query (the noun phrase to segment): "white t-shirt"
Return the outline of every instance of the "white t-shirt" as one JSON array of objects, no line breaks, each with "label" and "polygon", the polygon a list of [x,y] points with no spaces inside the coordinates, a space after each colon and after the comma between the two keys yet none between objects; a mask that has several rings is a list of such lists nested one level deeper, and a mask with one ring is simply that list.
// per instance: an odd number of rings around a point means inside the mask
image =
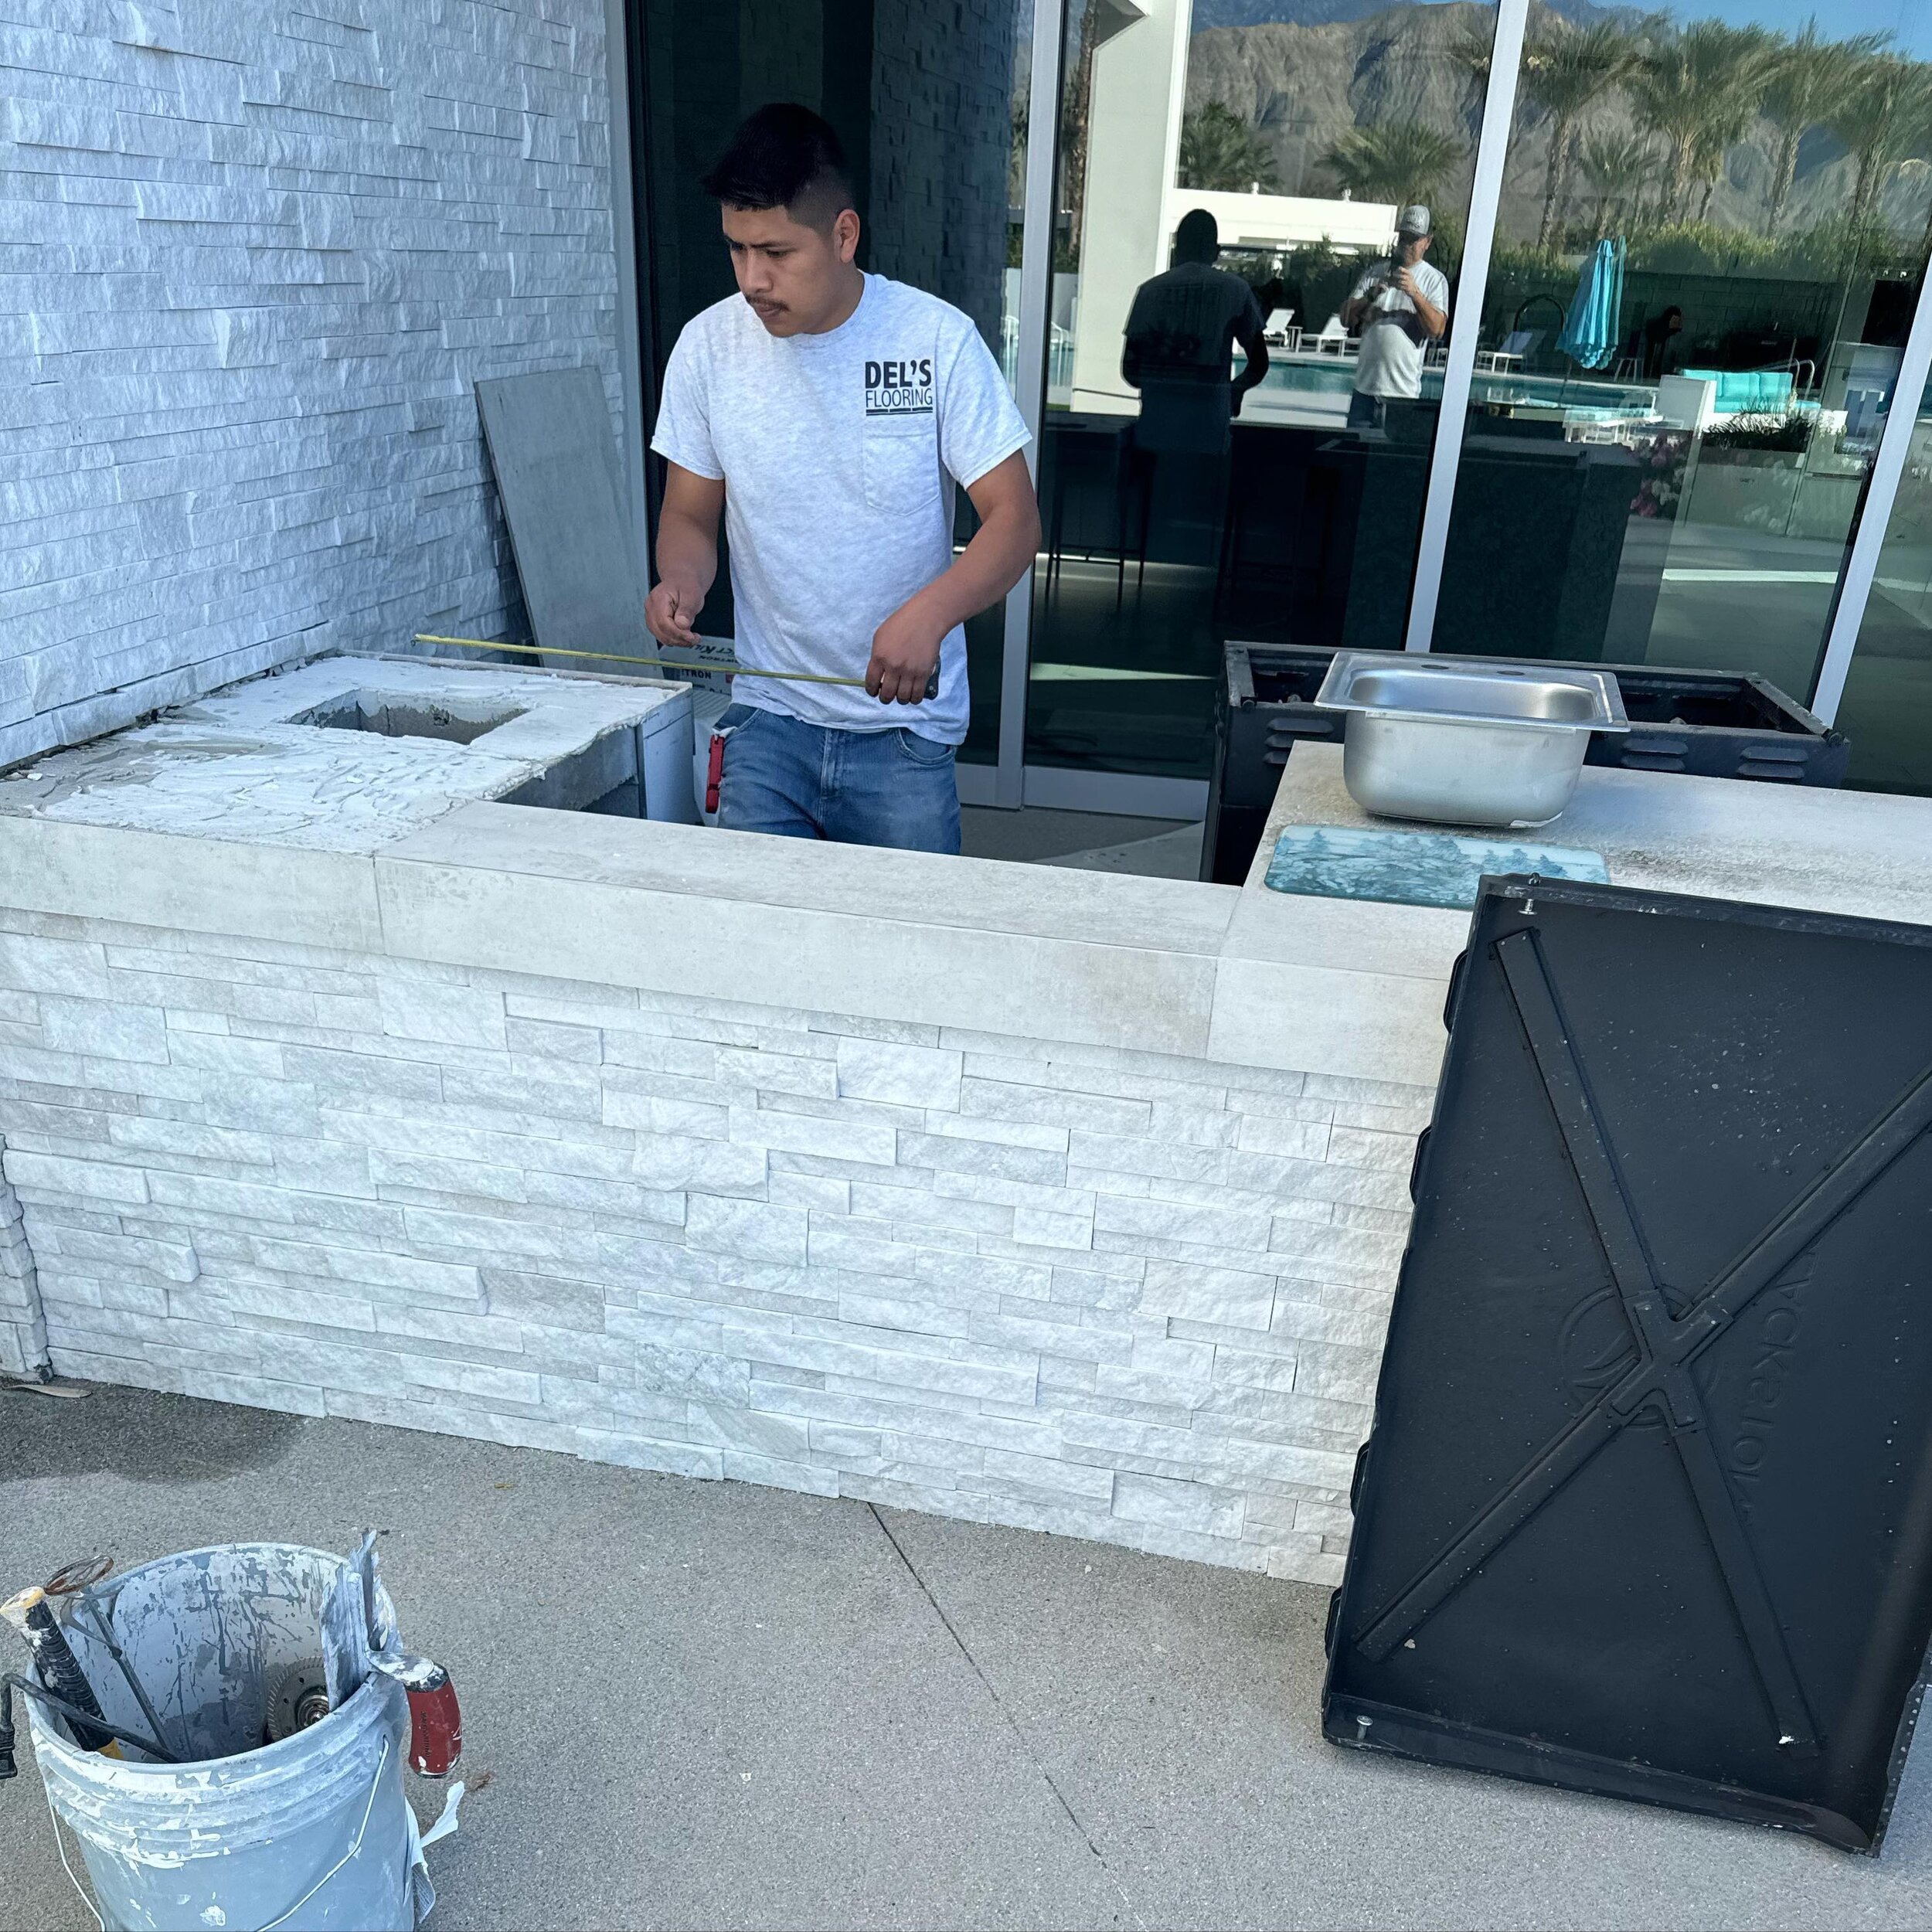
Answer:
[{"label": "white t-shirt", "polygon": [[[735,294],[699,314],[683,329],[669,359],[652,449],[690,472],[724,482],[737,657],[746,663],[855,677],[865,675],[876,627],[952,563],[954,485],[971,485],[1027,443],[1028,433],[995,362],[966,315],[927,293],[869,274],[858,308],[842,325],[824,334],[773,337],[746,301]],[[916,706],[882,706],[862,689],[737,678],[733,689],[738,700],[826,726],[867,731],[906,727],[945,743],[964,740],[969,715],[964,629],[956,627],[943,641],[939,696]]]},{"label": "white t-shirt", "polygon": [[[1420,323],[1415,303],[1405,291],[1385,281],[1388,264],[1379,261],[1358,280],[1350,299],[1360,300],[1380,288],[1362,325],[1355,383],[1356,393],[1381,397],[1412,399],[1419,396],[1427,335]],[[1450,285],[1444,273],[1423,259],[1409,266],[1419,290],[1431,307],[1447,313]]]}]

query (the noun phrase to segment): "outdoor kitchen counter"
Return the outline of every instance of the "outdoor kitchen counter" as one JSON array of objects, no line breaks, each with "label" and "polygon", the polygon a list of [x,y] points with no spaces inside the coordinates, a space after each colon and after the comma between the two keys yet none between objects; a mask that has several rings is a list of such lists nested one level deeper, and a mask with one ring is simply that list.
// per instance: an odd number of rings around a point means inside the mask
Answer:
[{"label": "outdoor kitchen counter", "polygon": [[[1307,897],[1270,891],[1263,883],[1278,834],[1289,826],[1402,828],[1400,822],[1371,818],[1346,791],[1341,747],[1301,743],[1291,757],[1222,951],[1215,1005],[1217,1036],[1229,1041],[1267,1031],[1283,1066],[1317,1044],[1332,1060],[1377,1059],[1386,1077],[1432,1084],[1444,1042],[1440,1013],[1449,974],[1468,928],[1467,913],[1429,907]],[[1615,885],[1932,925],[1932,800],[1586,766],[1569,810],[1526,838],[1598,852]]]},{"label": "outdoor kitchen counter", "polygon": [[[48,758],[0,791],[0,1366],[530,1445],[688,1475],[723,1475],[1073,1535],[1330,1585],[1340,1579],[1355,1451],[1369,1425],[1383,1329],[1408,1236],[1407,1174],[1434,1100],[1445,983],[1468,925],[1464,912],[794,841],[501,801],[570,768],[498,753],[537,730],[543,685],[515,686],[518,720],[458,747],[216,713]],[[1932,804],[1594,770],[1550,837],[1600,850],[1618,880],[1932,921]],[[1332,749],[1303,746],[1287,767],[1276,822],[1358,824]],[[648,723],[619,713],[542,726],[563,760]],[[379,697],[363,665],[315,673]],[[234,700],[287,711],[287,684]]]},{"label": "outdoor kitchen counter", "polygon": [[[225,826],[216,836],[65,821],[24,811],[0,815],[0,901],[22,910],[303,943],[410,959],[990,1032],[1019,1027],[1042,1039],[1430,1086],[1442,1053],[1441,998],[1468,922],[1461,911],[1274,893],[1260,883],[1276,834],[1286,825],[1369,825],[1342,786],[1338,749],[1304,744],[1289,760],[1261,847],[1244,888],[766,838],[705,828],[487,802],[460,803],[430,824],[402,823],[390,838],[365,828],[361,851],[322,850]],[[1537,837],[1600,852],[1615,883],[1932,923],[1932,801],[1586,767],[1572,808]]]}]

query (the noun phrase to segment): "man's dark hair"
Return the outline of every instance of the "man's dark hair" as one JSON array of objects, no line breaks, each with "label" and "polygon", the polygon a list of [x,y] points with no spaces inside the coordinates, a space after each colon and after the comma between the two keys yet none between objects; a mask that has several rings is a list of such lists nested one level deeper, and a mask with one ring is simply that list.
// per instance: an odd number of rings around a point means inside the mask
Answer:
[{"label": "man's dark hair", "polygon": [[1212,264],[1219,252],[1218,225],[1211,211],[1196,208],[1183,215],[1177,226],[1173,254],[1175,264]]},{"label": "man's dark hair", "polygon": [[706,193],[730,207],[760,210],[783,208],[795,221],[828,230],[840,212],[855,205],[843,148],[832,127],[819,115],[799,104],[774,103],[761,107],[746,118],[701,183]]}]

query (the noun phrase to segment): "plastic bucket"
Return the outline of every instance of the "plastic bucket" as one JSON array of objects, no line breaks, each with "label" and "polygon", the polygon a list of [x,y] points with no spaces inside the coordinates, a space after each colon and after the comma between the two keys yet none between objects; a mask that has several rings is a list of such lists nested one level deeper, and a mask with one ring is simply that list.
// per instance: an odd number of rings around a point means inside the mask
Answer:
[{"label": "plastic bucket", "polygon": [[[101,1587],[97,1595],[168,1734],[160,1741],[196,1761],[171,1765],[77,1750],[60,1722],[26,1699],[36,1757],[56,1821],[77,1841],[104,1924],[114,1932],[203,1932],[206,1927],[289,1932],[410,1932],[434,1898],[420,1877],[417,1831],[402,1781],[409,1722],[406,1692],[390,1679],[375,1674],[319,1722],[273,1744],[262,1745],[270,1682],[283,1668],[321,1656],[323,1600],[345,1566],[341,1556],[293,1546],[226,1545],[159,1559]],[[146,1730],[138,1706],[108,1654],[77,1617],[66,1631],[110,1720]],[[377,1607],[385,1621],[394,1617],[385,1594]]]}]

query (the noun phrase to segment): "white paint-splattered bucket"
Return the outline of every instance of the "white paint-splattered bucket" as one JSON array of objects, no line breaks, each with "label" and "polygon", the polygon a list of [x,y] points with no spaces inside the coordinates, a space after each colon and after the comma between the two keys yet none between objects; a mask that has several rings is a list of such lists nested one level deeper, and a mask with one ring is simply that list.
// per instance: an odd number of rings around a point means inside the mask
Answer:
[{"label": "white paint-splattered bucket", "polygon": [[[403,1688],[375,1673],[321,1721],[274,1744],[262,1745],[270,1682],[282,1668],[321,1656],[323,1600],[345,1567],[342,1556],[296,1546],[256,1544],[220,1546],[161,1559],[104,1584],[97,1595],[168,1734],[159,1741],[194,1761],[171,1765],[77,1750],[61,1722],[25,1699],[36,1756],[57,1822],[77,1841],[104,1925],[113,1932],[410,1932],[434,1897],[421,1874],[417,1828],[401,1780],[410,1718]],[[77,1617],[66,1632],[110,1721],[145,1732],[141,1711],[105,1648]],[[392,1623],[393,1608],[381,1595],[378,1616]]]}]

